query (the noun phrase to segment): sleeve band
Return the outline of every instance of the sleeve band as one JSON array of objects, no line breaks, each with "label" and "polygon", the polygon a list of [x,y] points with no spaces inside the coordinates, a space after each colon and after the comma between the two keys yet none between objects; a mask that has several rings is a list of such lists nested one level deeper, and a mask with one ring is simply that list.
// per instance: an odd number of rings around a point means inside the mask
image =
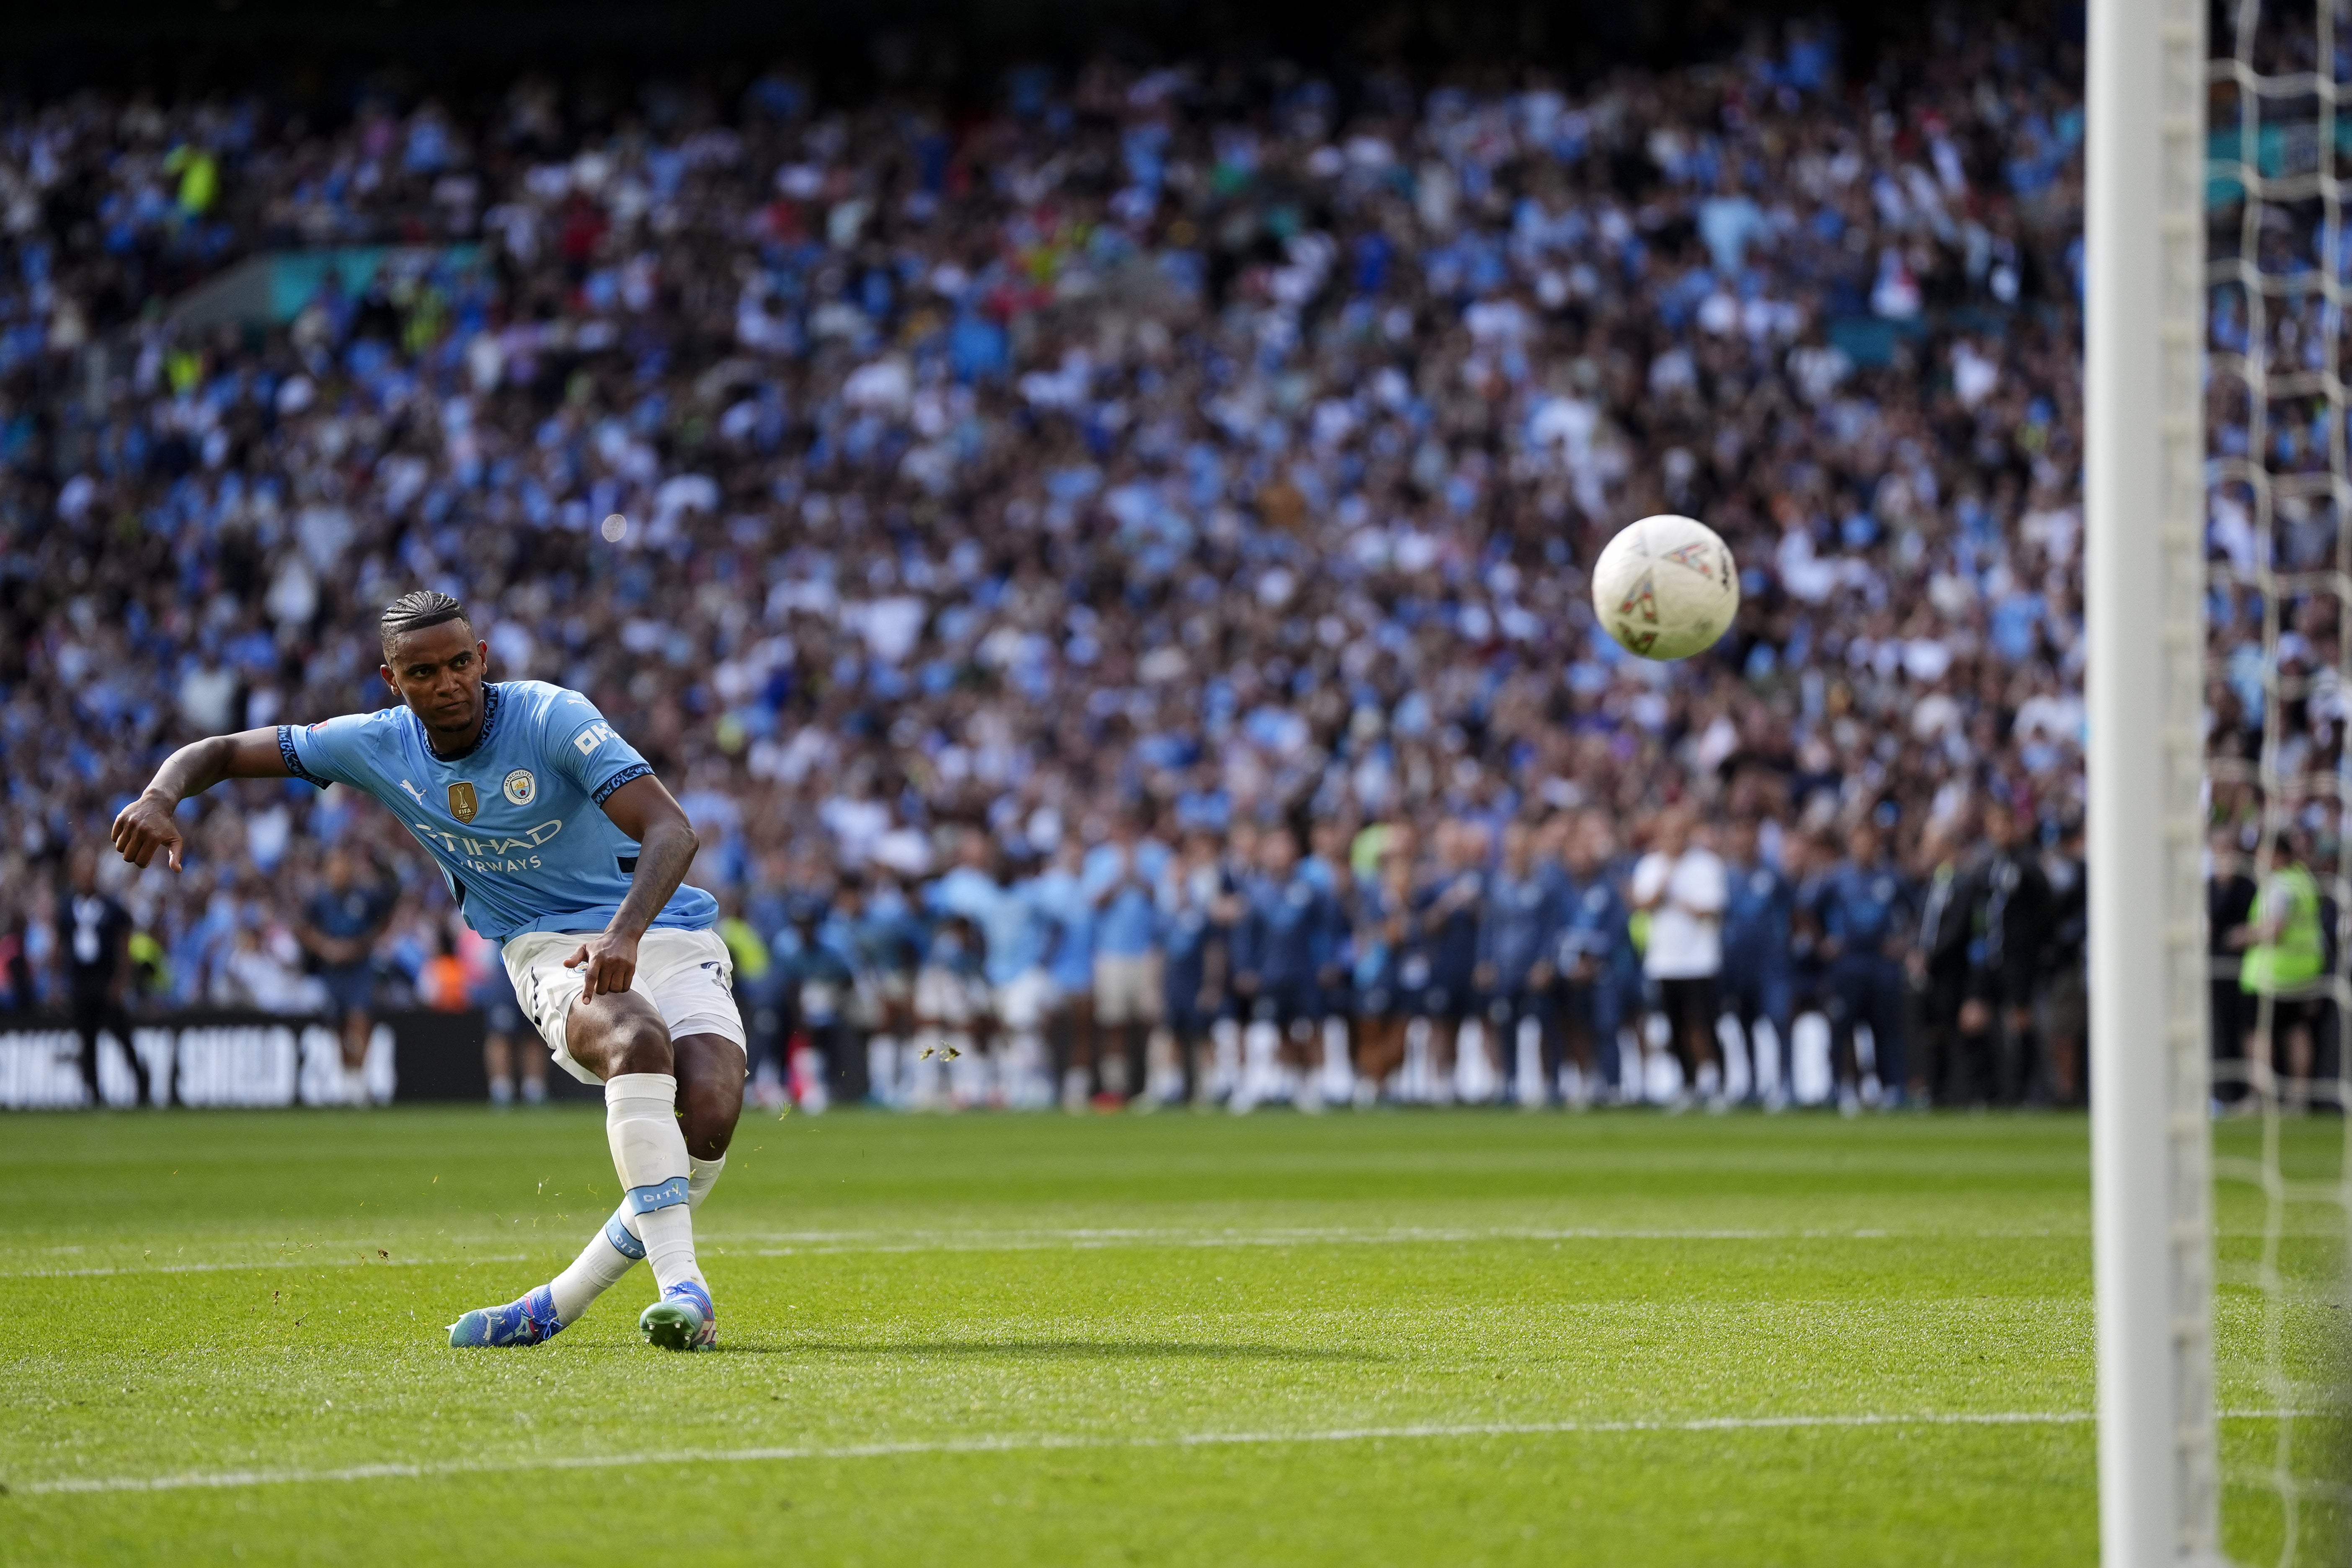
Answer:
[{"label": "sleeve band", "polygon": [[293,734],[293,725],[281,723],[277,730],[277,738],[282,759],[290,774],[322,789],[328,787],[331,782],[318,775],[306,767],[301,759]]},{"label": "sleeve band", "polygon": [[626,784],[639,778],[651,775],[654,771],[649,764],[640,762],[619,771],[594,791],[592,796],[592,803],[601,807],[609,796]]}]

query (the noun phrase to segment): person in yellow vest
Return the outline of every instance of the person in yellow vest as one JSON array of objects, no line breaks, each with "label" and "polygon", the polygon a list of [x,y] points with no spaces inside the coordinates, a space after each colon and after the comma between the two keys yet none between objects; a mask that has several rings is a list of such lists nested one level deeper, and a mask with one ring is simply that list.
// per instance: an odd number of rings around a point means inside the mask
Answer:
[{"label": "person in yellow vest", "polygon": [[751,1090],[759,1102],[772,1109],[782,1102],[782,1015],[772,952],[767,940],[744,912],[741,894],[731,890],[721,898],[721,917],[716,929],[729,950],[733,964],[732,987],[750,1037],[747,1050],[747,1073],[760,1074],[765,1067],[773,1077],[765,1077]]},{"label": "person in yellow vest", "polygon": [[2241,965],[2240,986],[2255,1004],[2250,1008],[2246,1056],[2258,1087],[2270,1083],[2276,1094],[2274,1042],[2285,1042],[2285,1100],[2292,1105],[2306,1104],[2321,1010],[2328,1004],[2324,992],[2326,945],[2323,928],[2320,886],[2309,868],[2311,840],[2304,830],[2291,827],[2279,833],[2273,868],[2261,885],[2246,930],[2250,939]]}]

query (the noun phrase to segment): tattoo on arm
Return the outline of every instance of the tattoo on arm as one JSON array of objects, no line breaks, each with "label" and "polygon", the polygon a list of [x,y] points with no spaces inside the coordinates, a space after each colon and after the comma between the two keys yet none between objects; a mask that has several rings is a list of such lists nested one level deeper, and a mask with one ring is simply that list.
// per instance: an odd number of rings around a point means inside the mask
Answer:
[{"label": "tattoo on arm", "polygon": [[640,844],[637,862],[629,890],[613,918],[610,929],[634,936],[642,935],[679,888],[699,846],[691,826],[682,819],[659,819],[649,825]]}]

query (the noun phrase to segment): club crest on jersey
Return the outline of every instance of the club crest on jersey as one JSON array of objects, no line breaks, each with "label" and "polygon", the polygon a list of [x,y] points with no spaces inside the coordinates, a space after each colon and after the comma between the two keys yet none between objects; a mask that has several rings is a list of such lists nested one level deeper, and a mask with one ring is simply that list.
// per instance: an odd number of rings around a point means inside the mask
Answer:
[{"label": "club crest on jersey", "polygon": [[470,782],[459,781],[448,785],[447,795],[450,812],[462,823],[471,824],[478,813],[480,804],[474,786]]},{"label": "club crest on jersey", "polygon": [[536,790],[535,777],[529,770],[519,768],[509,773],[503,781],[502,793],[509,801],[517,805],[530,805],[535,797]]}]

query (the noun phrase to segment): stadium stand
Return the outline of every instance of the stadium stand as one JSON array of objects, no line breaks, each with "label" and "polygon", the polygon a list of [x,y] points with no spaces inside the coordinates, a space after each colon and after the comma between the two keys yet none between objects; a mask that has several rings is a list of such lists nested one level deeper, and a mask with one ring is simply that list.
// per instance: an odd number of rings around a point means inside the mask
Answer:
[{"label": "stadium stand", "polygon": [[[1857,919],[1852,830],[1867,821],[1890,845],[1884,949],[1918,974],[1907,1004],[1915,1094],[2048,1099],[2079,1094],[2081,750],[2079,58],[2046,37],[1950,27],[1893,89],[1845,79],[1833,32],[1797,26],[1717,65],[1503,90],[1223,68],[1016,71],[978,118],[894,95],[841,106],[776,73],[732,101],[661,87],[602,117],[533,79],[475,118],[419,94],[368,96],[330,130],[249,97],[177,102],[93,94],[11,106],[0,126],[0,917],[11,1005],[57,1002],[68,847],[95,836],[165,748],[194,734],[377,707],[375,607],[421,584],[467,600],[502,673],[577,686],[657,762],[696,820],[781,1084],[822,946],[847,961],[860,1034],[897,1017],[890,975],[960,969],[943,874],[1000,857],[1035,919],[1034,964],[1084,997],[1094,943],[1142,867],[1120,957],[1179,942],[1185,865],[1160,852],[1202,837],[1213,928],[1241,921],[1271,832],[1296,832],[1341,914],[1401,861],[1400,963],[1439,942],[1441,882],[1488,868],[1526,823],[1568,929],[1571,894],[1625,883],[1663,806],[1756,829],[1756,861],[1791,883],[1765,965],[1851,1035],[1832,932]],[[443,886],[383,814],[299,782],[217,791],[202,804],[187,874],[105,875],[136,923],[146,1005],[319,1008],[298,935],[327,848],[356,847],[398,891],[377,955],[390,995],[416,990],[452,918]],[[1617,525],[1661,510],[1705,516],[1739,553],[1745,605],[1718,650],[1675,668],[1625,658],[1592,620],[1580,570]],[[2259,628],[2217,615],[2221,743],[2251,745]],[[1381,927],[1361,917],[1317,951],[1324,1011],[1360,1015]],[[831,1092],[909,1100],[913,1074],[827,1035]],[[1644,996],[1623,921],[1600,960],[1630,1022]],[[2315,767],[2338,744],[2334,695],[2305,706]],[[1092,1024],[1060,1019],[1060,1061],[1090,1060]],[[2002,865],[2042,888],[2032,918],[2009,910]],[[1465,1016],[1406,980],[1390,1008]],[[2222,508],[2217,551],[2266,549]],[[1928,906],[1972,936],[1937,958]],[[1623,1094],[1645,1081],[1606,1052],[1594,1070]],[[1996,854],[1979,830],[1990,807],[2015,826]]]}]

